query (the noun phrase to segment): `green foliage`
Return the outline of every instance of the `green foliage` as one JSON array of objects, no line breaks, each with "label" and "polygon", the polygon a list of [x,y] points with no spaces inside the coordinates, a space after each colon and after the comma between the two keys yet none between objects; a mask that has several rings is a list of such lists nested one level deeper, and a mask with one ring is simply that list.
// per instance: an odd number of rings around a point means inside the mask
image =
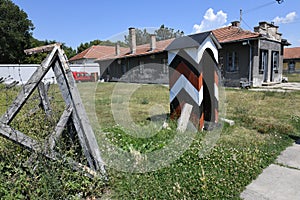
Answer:
[{"label": "green foliage", "polygon": [[[289,136],[297,136],[300,132],[300,112],[292,106],[298,106],[300,101],[300,92],[286,93],[274,93],[254,92],[243,90],[226,90],[227,118],[232,119],[236,122],[235,126],[225,126],[216,145],[204,155],[200,151],[207,145],[202,141],[205,137],[212,134],[212,132],[197,133],[195,137],[191,138],[192,144],[176,161],[165,167],[155,171],[144,173],[127,173],[108,168],[109,179],[106,185],[99,179],[91,179],[85,176],[80,172],[72,170],[71,166],[62,161],[50,161],[41,155],[30,152],[0,137],[0,199],[80,199],[90,197],[102,198],[104,193],[108,190],[107,199],[239,199],[240,194],[248,184],[260,174],[264,168],[271,164],[282,151],[294,141]],[[133,137],[121,126],[107,126],[104,130],[106,139],[113,144],[128,152],[132,150],[141,153],[149,153],[163,149],[174,140],[176,133],[176,123],[169,122],[169,128],[160,130],[150,137],[143,138]],[[42,111],[29,116],[27,111],[39,103],[32,97],[30,103],[12,125],[34,137],[39,138],[42,143],[48,130],[52,130],[54,125],[47,122]],[[168,105],[168,98],[164,102],[164,96],[168,96],[168,88],[155,85],[144,85],[133,94],[130,106],[134,106],[132,113],[136,116],[140,116],[139,122],[147,121],[143,113],[139,115],[138,109],[147,110],[153,106],[153,99],[146,95],[151,88],[156,103],[161,101]],[[104,117],[111,118],[106,113],[111,102],[111,94],[116,84],[106,83],[100,83],[96,91],[96,109],[100,111],[99,118]],[[19,88],[7,90],[0,84],[0,115],[5,111],[2,107],[8,107]],[[67,155],[85,162],[76,147],[70,148],[59,144],[57,148],[66,151]],[[55,96],[56,101],[50,103],[56,110],[62,110],[61,97],[56,96],[58,88],[50,86],[49,96]],[[91,86],[88,84],[78,84],[79,89],[85,90]],[[148,100],[149,104],[140,104],[143,97]],[[52,120],[57,121],[62,112],[55,111],[57,117]],[[113,119],[109,119],[105,123],[110,124]]]},{"label": "green foliage", "polygon": [[[159,41],[168,39],[172,38],[176,38],[180,37],[184,35],[184,32],[179,30],[175,31],[173,28],[169,28],[162,24],[159,29],[155,30],[154,33],[155,35],[156,33],[156,40]],[[143,29],[143,30],[136,28],[136,44],[139,45],[146,44],[150,42],[150,33],[148,33],[147,29]],[[125,43],[129,45],[129,35],[123,37],[125,37]]]},{"label": "green foliage", "polygon": [[165,26],[166,25],[162,24],[159,29],[155,30],[156,38],[157,36],[157,41],[166,40],[166,39],[182,37],[184,34],[184,32],[179,30],[176,31],[172,28],[165,27]]},{"label": "green foliage", "polygon": [[[0,199],[80,199],[90,197],[101,197],[105,187],[103,181],[99,177],[91,178],[86,176],[83,172],[74,170],[72,166],[63,159],[54,161],[46,158],[41,152],[31,152],[18,145],[12,143],[12,142],[0,137]],[[48,94],[51,100],[51,105],[53,112],[53,116],[49,119],[41,109],[36,110],[39,104],[39,97],[37,92],[34,92],[22,109],[15,118],[10,125],[14,128],[35,139],[42,144],[44,144],[54,129],[59,118],[62,112],[65,107],[57,85],[51,85]],[[86,164],[86,160],[82,155],[82,150],[74,137],[70,134],[73,126],[67,126],[62,137],[57,143],[55,150],[67,157],[81,163]],[[10,89],[6,89],[0,83],[0,114],[1,116],[10,105],[21,88],[17,87]]]},{"label": "green foliage", "polygon": [[285,76],[287,77],[289,82],[300,82],[300,73],[286,73],[282,75]]},{"label": "green foliage", "polygon": [[[49,52],[42,52],[44,53],[40,53],[26,56],[23,62],[23,63],[32,64],[39,64],[47,57],[48,53]],[[57,41],[53,40],[47,40],[41,41],[36,39],[32,37],[30,40],[30,47],[28,48],[33,48],[37,47],[51,44],[58,43]],[[76,55],[76,51],[70,47],[66,46],[63,42],[62,47],[67,57],[70,58]]]},{"label": "green foliage", "polygon": [[[238,144],[245,141],[238,139],[234,143],[228,142],[233,140],[223,138],[211,151],[211,152],[204,157],[200,156],[199,151],[202,147],[203,136],[199,133],[190,148],[175,162],[169,166],[156,171],[140,174],[134,174],[122,172],[118,172],[114,170],[110,171],[111,176],[110,183],[113,190],[111,199],[239,199],[239,195],[248,184],[266,167],[273,162],[276,157],[291,141],[288,139],[281,139],[277,137],[272,137],[262,140],[262,135],[249,135],[247,139],[252,141],[245,146]],[[120,138],[116,137],[122,145],[127,142],[131,144],[139,144],[138,140],[132,141],[123,137]],[[149,151],[148,147],[143,147],[142,142],[137,148],[141,152]],[[228,127],[223,131],[226,135],[233,131],[231,127]],[[153,138],[152,143],[158,142],[158,138]],[[173,138],[165,138],[167,141]]]},{"label": "green foliage", "polygon": [[[7,141],[3,141],[1,137],[0,160],[1,158],[0,167],[0,198],[3,199],[77,199],[94,196],[101,196],[103,191],[104,185],[103,181],[98,178],[91,179],[80,172],[72,170],[72,166],[70,166],[65,163],[58,161],[52,161],[44,158],[44,156],[36,154],[31,154],[23,149]],[[30,157],[35,159],[30,164],[29,160]]]},{"label": "green foliage", "polygon": [[16,5],[10,0],[0,0],[0,59],[0,63],[19,63],[23,60],[24,56],[23,50],[30,46],[30,40],[34,27],[32,23],[28,18],[27,14]]},{"label": "green foliage", "polygon": [[115,42],[109,41],[111,40],[106,40],[104,41],[96,39],[97,40],[89,41],[91,42],[81,43],[77,48],[77,53],[79,53],[85,50],[94,45],[112,46],[114,46],[117,44],[115,43],[119,43],[121,47],[127,47],[127,45],[123,42],[119,41]]}]

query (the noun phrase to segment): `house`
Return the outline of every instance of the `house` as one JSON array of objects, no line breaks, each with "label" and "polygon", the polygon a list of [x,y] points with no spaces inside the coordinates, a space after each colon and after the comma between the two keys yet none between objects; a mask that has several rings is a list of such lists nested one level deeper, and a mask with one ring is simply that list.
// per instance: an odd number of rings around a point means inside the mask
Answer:
[{"label": "house", "polygon": [[282,34],[278,32],[278,27],[271,23],[264,22],[260,22],[258,27],[254,27],[254,32],[241,29],[239,21],[235,21],[229,26],[213,30],[213,32],[223,48],[219,50],[219,59],[220,67],[224,81],[224,86],[239,86],[241,80],[245,80],[255,87],[265,85],[276,83],[280,83],[282,80],[283,52],[283,47],[290,44],[285,40],[281,38]]},{"label": "house", "polygon": [[99,64],[94,62],[96,59],[100,59],[106,56],[115,52],[115,47],[111,46],[94,45],[76,55],[69,59],[70,67],[72,71],[84,72],[88,72],[89,73],[94,74],[94,76],[99,78],[100,74],[102,74],[102,72],[99,66]]},{"label": "house", "polygon": [[284,50],[283,67],[283,71],[289,73],[300,73],[300,47],[294,47],[290,48],[285,48]]},{"label": "house", "polygon": [[130,48],[122,48],[117,44],[113,53],[107,53],[107,55],[97,59],[95,62],[99,64],[102,74],[102,76],[105,80],[110,81],[137,82],[142,83],[153,83],[168,84],[168,60],[167,51],[165,50],[174,39],[169,39],[161,41],[156,41],[156,36],[153,34],[150,39],[150,43],[142,45],[136,45],[136,37],[135,28],[129,28]]},{"label": "house", "polygon": [[[264,22],[260,22],[258,27],[254,27],[254,31],[243,30],[240,26],[240,22],[236,21],[229,26],[213,30],[212,31],[222,47],[219,51],[219,67],[222,73],[223,81],[225,86],[240,86],[240,81],[245,81],[255,87],[265,85],[279,83],[282,81],[283,60],[283,47],[290,45],[285,39],[282,39],[282,34],[278,32],[278,27],[271,23]],[[161,41],[156,41],[155,35],[151,35],[151,39],[148,44],[140,45],[136,45],[136,37],[134,28],[129,28],[130,48],[121,48],[118,44],[114,47],[104,48],[103,46],[96,50],[97,46],[95,46],[85,53],[93,55],[92,51],[96,51],[100,54],[91,58],[99,65],[102,77],[108,81],[119,81],[149,83],[159,83],[168,84],[168,57],[166,49],[174,39],[170,39]],[[86,55],[84,59],[89,58]]]}]

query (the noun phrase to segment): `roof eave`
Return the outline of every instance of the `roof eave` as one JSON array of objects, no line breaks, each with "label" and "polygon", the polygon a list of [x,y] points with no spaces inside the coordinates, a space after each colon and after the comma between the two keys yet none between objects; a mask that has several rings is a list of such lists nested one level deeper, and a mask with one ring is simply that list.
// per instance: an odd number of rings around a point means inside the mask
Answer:
[{"label": "roof eave", "polygon": [[146,53],[140,54],[130,54],[123,56],[111,58],[97,59],[93,62],[99,62],[112,60],[121,59],[128,58],[139,57],[143,56],[152,55],[165,52],[167,50],[159,50],[161,51],[150,52],[150,51]]}]

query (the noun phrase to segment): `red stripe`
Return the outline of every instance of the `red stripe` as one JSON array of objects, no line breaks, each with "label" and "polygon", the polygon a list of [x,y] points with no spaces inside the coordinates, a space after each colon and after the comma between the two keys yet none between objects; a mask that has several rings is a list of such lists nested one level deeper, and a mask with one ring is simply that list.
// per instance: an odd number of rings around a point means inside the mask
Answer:
[{"label": "red stripe", "polygon": [[202,84],[202,80],[200,81],[201,74],[200,77],[196,76],[189,68],[184,62],[180,62],[174,71],[174,72],[171,77],[169,83],[170,81],[170,87],[171,89],[176,82],[181,74],[183,74],[191,83],[198,91],[200,90],[201,86],[200,84]]},{"label": "red stripe", "polygon": [[214,77],[215,83],[218,87],[218,81],[219,81],[217,72],[215,70],[215,76]]},{"label": "red stripe", "polygon": [[204,113],[202,113],[200,118],[199,123],[200,127],[199,125],[199,130],[203,130],[204,126]]},{"label": "red stripe", "polygon": [[218,111],[219,110],[215,109],[215,123],[218,123]]},{"label": "red stripe", "polygon": [[[204,125],[204,115],[205,114],[201,113],[201,118],[199,118],[198,114],[196,114],[192,112],[190,118],[190,120],[197,129],[201,131],[203,129]],[[180,105],[177,106],[172,113],[171,112],[170,118],[174,120],[179,118],[181,114],[181,108],[183,108],[183,107],[185,103],[186,102],[181,102]]]}]

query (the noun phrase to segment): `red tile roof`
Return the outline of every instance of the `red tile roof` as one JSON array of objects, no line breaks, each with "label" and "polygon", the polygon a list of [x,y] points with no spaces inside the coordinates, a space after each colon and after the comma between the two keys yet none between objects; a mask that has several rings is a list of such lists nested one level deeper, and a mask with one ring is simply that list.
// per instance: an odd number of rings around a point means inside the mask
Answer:
[{"label": "red tile roof", "polygon": [[299,60],[300,56],[300,47],[293,47],[289,48],[284,48],[284,59],[296,59],[298,58]]},{"label": "red tile roof", "polygon": [[212,31],[220,43],[224,43],[236,41],[247,39],[257,38],[261,36],[259,33],[257,33],[241,29],[241,28],[234,26],[229,26],[217,29],[216,29]]},{"label": "red tile roof", "polygon": [[108,53],[106,54],[107,55],[97,59],[98,60],[107,60],[120,58],[131,57],[140,56],[157,53],[163,52],[175,38],[171,38],[173,39],[170,39],[159,41],[156,42],[156,47],[155,49],[151,51],[150,48],[150,44],[148,44],[138,45],[136,48],[136,53],[134,54],[131,53],[130,48],[124,48],[124,49],[120,51],[120,55],[116,55],[114,51],[114,53]]},{"label": "red tile roof", "polygon": [[[132,57],[145,55],[162,52],[170,45],[174,38],[156,42],[156,49],[150,52],[150,44],[138,45],[136,48],[136,54],[130,54],[130,48],[126,48],[120,47],[120,54],[117,56],[115,53],[115,46],[93,46],[78,54],[70,59],[70,61],[78,60],[86,58],[101,60],[108,60],[127,57]],[[244,30],[238,27],[234,26],[230,26],[222,28],[216,29],[212,31],[217,39],[220,43],[224,43],[242,40],[247,39],[257,38],[261,36],[259,33]]]},{"label": "red tile roof", "polygon": [[[71,61],[83,59],[95,59],[104,57],[108,55],[109,54],[115,54],[115,47],[113,46],[108,46],[94,45],[89,48],[85,50],[71,58],[68,60]],[[124,50],[128,48],[126,48],[120,47],[120,51],[124,51]]]}]

